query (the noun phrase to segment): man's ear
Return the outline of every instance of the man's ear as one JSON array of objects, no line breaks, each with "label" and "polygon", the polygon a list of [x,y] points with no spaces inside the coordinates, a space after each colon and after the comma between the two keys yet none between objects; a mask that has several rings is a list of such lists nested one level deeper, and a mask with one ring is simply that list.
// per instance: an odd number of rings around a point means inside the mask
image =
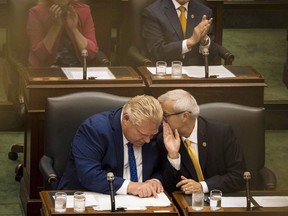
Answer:
[{"label": "man's ear", "polygon": [[127,113],[123,113],[122,120],[125,124],[126,123],[129,121],[129,115]]},{"label": "man's ear", "polygon": [[190,118],[190,113],[188,112],[184,112],[183,115],[184,118],[186,119]]}]

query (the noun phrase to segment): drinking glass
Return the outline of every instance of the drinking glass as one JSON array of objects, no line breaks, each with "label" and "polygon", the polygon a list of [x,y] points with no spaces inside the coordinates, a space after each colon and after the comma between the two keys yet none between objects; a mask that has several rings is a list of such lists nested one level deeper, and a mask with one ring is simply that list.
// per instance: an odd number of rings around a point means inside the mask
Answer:
[{"label": "drinking glass", "polygon": [[211,211],[216,211],[220,209],[221,208],[221,204],[222,192],[221,190],[213,189],[215,190],[211,190],[210,193],[210,207]]},{"label": "drinking glass", "polygon": [[67,195],[65,192],[64,192],[56,192],[55,195],[55,212],[61,213],[66,212]]},{"label": "drinking glass", "polygon": [[198,211],[202,210],[204,205],[204,195],[203,191],[199,190],[195,191],[192,194],[192,209]]},{"label": "drinking glass", "polygon": [[85,210],[85,193],[81,191],[78,191],[74,193],[74,212],[84,212]]},{"label": "drinking glass", "polygon": [[171,77],[174,78],[181,78],[182,76],[182,62],[180,61],[172,61],[171,66]]},{"label": "drinking glass", "polygon": [[168,62],[162,61],[157,61],[156,64],[156,75],[160,77],[164,77],[166,75],[167,63]]}]

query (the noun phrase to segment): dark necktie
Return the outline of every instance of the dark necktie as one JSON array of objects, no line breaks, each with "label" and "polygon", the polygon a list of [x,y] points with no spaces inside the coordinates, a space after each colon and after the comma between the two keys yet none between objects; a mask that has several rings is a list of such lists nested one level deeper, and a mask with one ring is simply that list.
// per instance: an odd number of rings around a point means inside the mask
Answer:
[{"label": "dark necktie", "polygon": [[135,157],[133,147],[134,146],[130,143],[126,144],[128,145],[128,156],[130,171],[130,180],[133,182],[138,182],[137,170]]}]

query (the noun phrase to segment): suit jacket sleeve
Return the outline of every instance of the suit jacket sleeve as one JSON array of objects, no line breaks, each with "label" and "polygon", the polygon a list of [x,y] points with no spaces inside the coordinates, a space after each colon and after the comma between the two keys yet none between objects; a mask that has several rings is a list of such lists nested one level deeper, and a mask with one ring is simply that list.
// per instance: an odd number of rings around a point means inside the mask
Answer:
[{"label": "suit jacket sleeve", "polygon": [[[73,157],[78,180],[83,187],[91,191],[102,193],[109,193],[109,190],[107,180],[107,172],[113,172],[115,176],[114,185],[116,191],[120,188],[124,181],[123,177],[116,174],[119,167],[116,154],[123,151],[122,139],[118,146],[115,142],[111,125],[108,119],[107,115],[113,115],[109,111],[93,117],[85,121],[85,123],[81,125],[72,143],[72,157]],[[120,113],[119,115],[119,125],[120,123]],[[117,132],[122,135],[121,131]]]}]

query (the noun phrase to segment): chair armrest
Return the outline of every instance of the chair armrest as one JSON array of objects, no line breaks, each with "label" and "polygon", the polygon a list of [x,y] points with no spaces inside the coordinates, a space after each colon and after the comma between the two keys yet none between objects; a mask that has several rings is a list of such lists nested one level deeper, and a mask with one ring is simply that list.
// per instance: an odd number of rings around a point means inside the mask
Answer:
[{"label": "chair armrest", "polygon": [[259,172],[259,174],[262,180],[264,189],[267,190],[276,190],[277,180],[275,174],[269,169],[265,167],[263,167]]},{"label": "chair armrest", "polygon": [[96,58],[96,64],[102,66],[108,67],[111,66],[111,62],[103,52],[99,50],[96,55],[95,60]]},{"label": "chair armrest", "polygon": [[45,155],[40,159],[39,163],[39,167],[40,171],[43,176],[46,183],[53,184],[58,181],[58,178],[56,173],[52,166],[53,164],[53,160],[49,157]]},{"label": "chair armrest", "polygon": [[227,49],[220,45],[215,43],[215,44],[217,47],[219,56],[223,59],[224,59],[224,65],[232,65],[233,60],[234,62],[235,57],[232,53],[227,50]]},{"label": "chair armrest", "polygon": [[138,48],[134,46],[130,46],[128,50],[128,54],[130,58],[134,65],[139,66],[145,66],[147,67],[152,66],[153,62],[141,54]]}]

